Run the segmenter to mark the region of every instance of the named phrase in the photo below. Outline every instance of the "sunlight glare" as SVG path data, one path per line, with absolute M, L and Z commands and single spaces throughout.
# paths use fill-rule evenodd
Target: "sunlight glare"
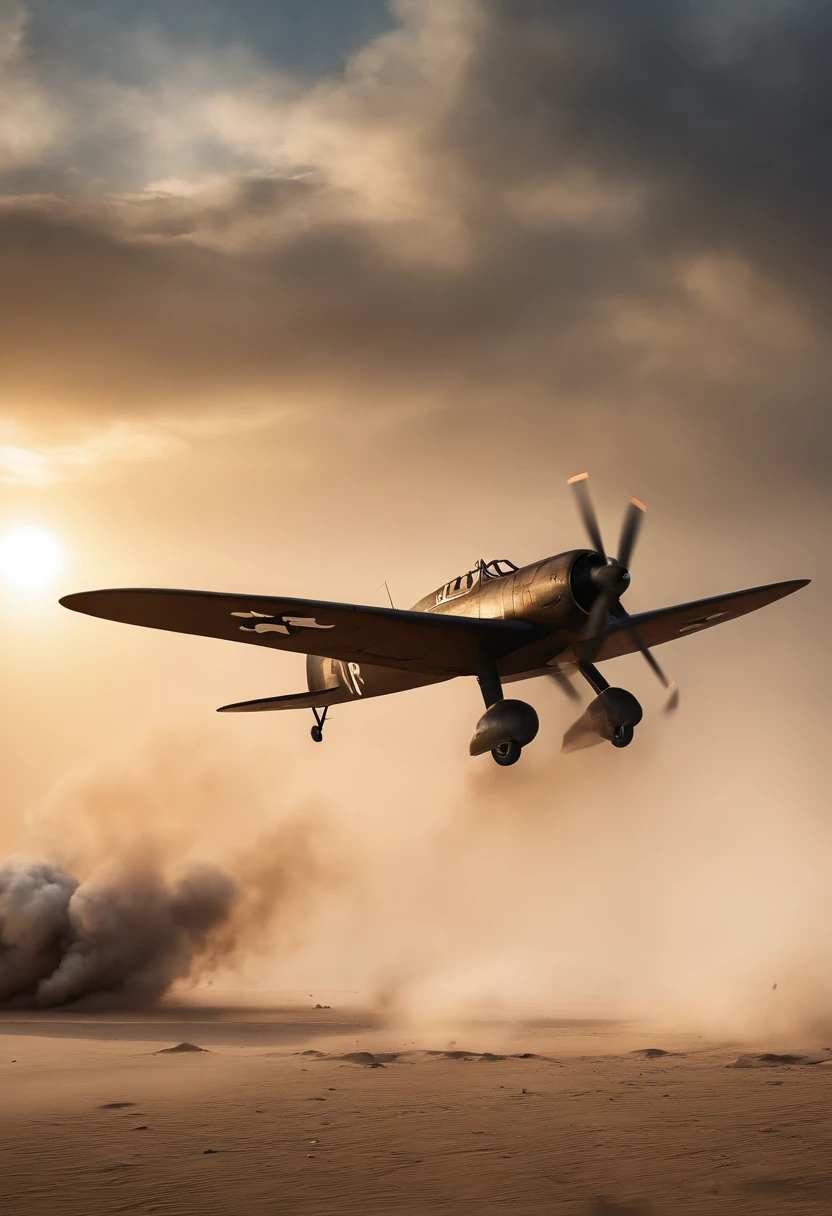
M 33 588 L 46 586 L 54 580 L 63 566 L 63 550 L 57 540 L 47 532 L 37 527 L 18 527 L 8 531 L 0 537 L 0 573 L 8 581 L 23 587 Z

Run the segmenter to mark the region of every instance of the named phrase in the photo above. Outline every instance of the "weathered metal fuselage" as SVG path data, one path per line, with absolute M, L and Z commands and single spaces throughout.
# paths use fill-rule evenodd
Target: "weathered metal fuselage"
M 540 626 L 535 639 L 497 664 L 501 680 L 508 682 L 541 673 L 553 661 L 572 662 L 576 656 L 573 648 L 585 624 L 594 593 L 588 576 L 591 569 L 601 561 L 597 554 L 581 549 L 546 558 L 499 577 L 477 578 L 469 588 L 463 580 L 456 580 L 460 587 L 450 583 L 413 605 L 413 611 L 482 618 L 526 621 Z M 307 657 L 308 688 L 315 691 L 343 687 L 354 697 L 376 696 L 439 682 L 443 677 L 424 676 L 399 670 L 312 656 Z
M 580 604 L 586 600 L 582 585 L 584 580 L 574 577 L 575 567 L 598 564 L 597 556 L 586 550 L 575 550 L 530 564 L 504 576 L 480 581 L 472 588 L 443 599 L 440 591 L 425 597 L 414 606 L 413 610 L 492 619 L 527 620 L 554 629 L 580 628 L 585 620 L 587 609 Z

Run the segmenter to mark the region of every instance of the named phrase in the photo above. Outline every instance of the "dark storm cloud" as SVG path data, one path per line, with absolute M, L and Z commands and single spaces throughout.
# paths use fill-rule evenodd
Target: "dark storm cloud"
M 325 389 L 344 372 L 381 390 L 455 373 L 465 378 L 484 372 L 517 370 L 528 354 L 545 367 L 551 352 L 534 349 L 541 320 L 534 314 L 550 291 L 550 268 L 535 266 L 534 256 L 558 257 L 562 296 L 546 299 L 547 323 L 557 320 L 558 329 L 547 338 L 553 351 L 586 322 L 593 288 L 603 288 L 617 267 L 624 278 L 638 274 L 638 261 L 601 238 L 526 241 L 518 234 L 463 268 L 407 264 L 383 256 L 362 225 L 325 226 L 277 251 L 233 253 L 180 244 L 139 244 L 65 214 L 50 215 L 25 206 L 0 214 L 0 280 L 8 307 L 2 310 L 7 354 L 1 374 L 9 395 L 35 391 L 62 406 L 68 396 L 84 400 L 84 409 L 112 412 L 171 408 L 171 392 L 191 394 L 196 404 L 238 391 Z M 174 232 L 181 221 L 173 210 L 164 214 L 159 227 Z M 582 361 L 574 351 L 570 361 L 577 371 Z
M 393 404 L 431 395 L 474 409 L 484 391 L 521 410 L 662 398 L 679 415 L 726 418 L 726 435 L 755 423 L 777 447 L 785 435 L 805 455 L 822 441 L 829 373 L 824 341 L 829 303 L 829 213 L 832 14 L 821 0 L 760 5 L 614 0 L 467 2 L 456 7 L 411 1 L 398 7 L 403 27 L 362 52 L 345 74 L 287 98 L 264 77 L 207 94 L 213 138 L 248 169 L 203 164 L 189 187 L 67 201 L 27 197 L 9 203 L 0 216 L 0 318 L 4 344 L 0 388 L 10 408 L 25 399 L 29 413 L 74 410 L 79 417 L 178 413 L 221 404 L 225 410 L 327 396 L 347 405 Z
M 832 89 L 828 69 L 832 45 L 832 9 L 817 0 L 750 5 L 711 0 L 704 3 L 639 0 L 623 5 L 607 0 L 549 3 L 507 0 L 493 7 L 499 18 L 491 25 L 472 73 L 473 95 L 488 98 L 491 116 L 503 127 L 487 151 L 501 150 L 500 165 L 489 159 L 485 171 L 524 174 L 574 161 L 602 167 L 609 177 L 643 181 L 650 194 L 642 225 L 658 254 L 706 250 L 743 254 L 827 311 L 831 238 L 828 217 L 832 191 L 832 149 L 827 135 L 832 117 Z

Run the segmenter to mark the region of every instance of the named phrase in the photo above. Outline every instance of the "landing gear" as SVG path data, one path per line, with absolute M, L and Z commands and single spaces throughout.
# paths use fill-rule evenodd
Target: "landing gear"
M 614 747 L 619 748 L 627 747 L 632 742 L 634 735 L 634 729 L 632 725 L 624 725 L 617 728 L 611 741 Z
M 483 659 L 478 674 L 478 679 L 486 710 L 478 722 L 474 736 L 471 741 L 469 751 L 472 756 L 480 755 L 490 752 L 498 766 L 508 766 L 515 764 L 521 756 L 522 748 L 535 738 L 539 725 L 537 715 L 532 706 L 518 700 L 504 698 L 500 679 L 494 662 Z
M 501 766 L 510 766 L 517 762 L 521 756 L 522 748 L 518 742 L 512 740 L 499 745 L 497 748 L 493 749 L 491 753 L 496 763 Z
M 313 714 L 315 718 L 316 725 L 311 728 L 311 738 L 317 743 L 321 743 L 323 739 L 323 730 L 327 715 L 328 707 L 325 707 L 320 714 L 317 709 L 313 708 Z
M 624 689 L 611 687 L 593 665 L 580 661 L 578 669 L 597 695 L 582 715 L 566 732 L 563 739 L 563 750 L 569 752 L 593 746 L 605 740 L 617 748 L 627 747 L 633 740 L 635 726 L 642 720 L 642 709 L 635 697 Z
M 610 685 L 594 665 L 582 661 L 577 664 L 578 670 L 596 694 L 599 695 L 610 687 Z

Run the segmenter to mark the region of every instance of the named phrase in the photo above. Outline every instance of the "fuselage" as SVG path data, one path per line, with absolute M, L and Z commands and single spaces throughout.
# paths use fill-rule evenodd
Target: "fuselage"
M 568 663 L 575 657 L 572 647 L 584 627 L 594 594 L 589 579 L 589 571 L 602 560 L 594 552 L 580 549 L 549 557 L 520 568 L 503 560 L 488 563 L 478 562 L 474 569 L 454 578 L 413 605 L 413 611 L 490 619 L 523 620 L 541 626 L 537 638 L 499 663 L 497 668 L 504 683 L 542 673 L 554 657 Z M 307 680 L 310 691 L 343 687 L 354 697 L 376 696 L 439 682 L 441 678 L 315 656 L 307 656 Z

